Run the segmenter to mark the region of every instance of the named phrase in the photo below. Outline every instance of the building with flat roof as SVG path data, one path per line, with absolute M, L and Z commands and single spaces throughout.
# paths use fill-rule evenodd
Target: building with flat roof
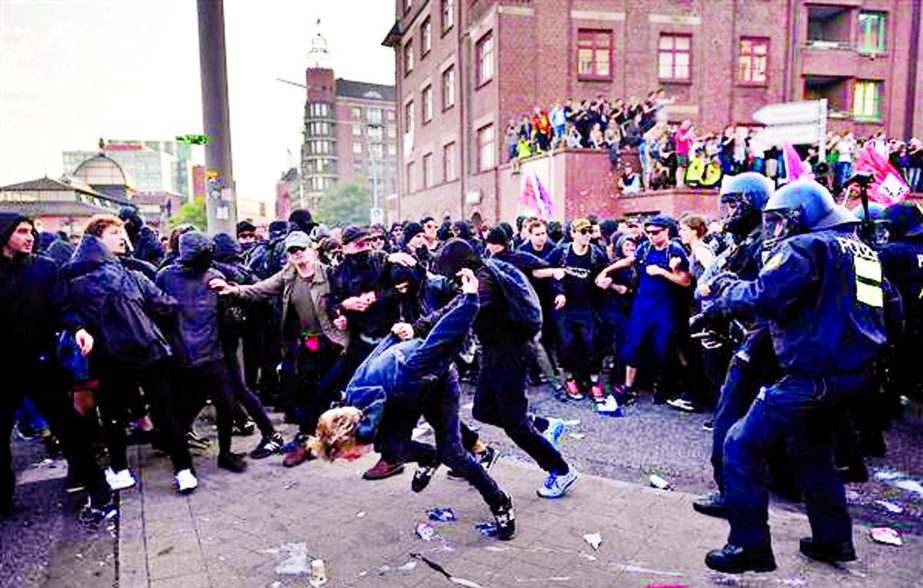
M 508 220 L 515 215 L 520 183 L 508 161 L 505 133 L 509 123 L 540 105 L 548 109 L 556 100 L 643 97 L 660 86 L 673 101 L 665 108 L 669 121 L 690 118 L 700 128 L 718 132 L 728 125 L 754 125 L 752 113 L 769 103 L 827 98 L 830 109 L 829 129 L 867 135 L 882 131 L 895 138 L 923 137 L 923 68 L 921 64 L 921 0 L 531 0 L 396 0 L 396 21 L 383 43 L 395 50 L 400 172 L 396 199 L 388 202 L 391 219 L 415 219 L 424 214 Z M 559 218 L 575 210 L 620 211 L 613 181 L 590 176 L 586 171 L 605 168 L 568 151 L 568 157 L 547 157 L 544 183 L 550 185 Z

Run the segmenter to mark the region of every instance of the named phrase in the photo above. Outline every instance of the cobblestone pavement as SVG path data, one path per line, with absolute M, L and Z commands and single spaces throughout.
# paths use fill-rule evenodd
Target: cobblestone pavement
M 726 522 L 694 514 L 689 505 L 694 496 L 685 492 L 656 490 L 637 483 L 648 461 L 628 462 L 620 470 L 628 473 L 629 483 L 594 476 L 577 447 L 597 428 L 632 423 L 632 416 L 603 420 L 583 406 L 563 407 L 564 417 L 581 419 L 569 431 L 587 434 L 580 441 L 569 436 L 563 446 L 578 468 L 587 465 L 572 495 L 557 501 L 543 501 L 534 494 L 544 474 L 512 453 L 495 466 L 493 476 L 514 497 L 520 533 L 511 543 L 482 536 L 474 525 L 491 520 L 487 508 L 465 483 L 450 481 L 440 472 L 421 496 L 409 492 L 411 472 L 381 482 L 365 482 L 359 475 L 376 460 L 374 455 L 350 464 L 309 463 L 293 469 L 282 468 L 279 458 L 251 462 L 248 473 L 232 474 L 216 469 L 213 454 L 196 459 L 201 483 L 197 492 L 185 498 L 172 493 L 168 462 L 143 446 L 133 449 L 132 461 L 142 483 L 138 491 L 123 494 L 119 548 L 119 587 L 306 586 L 308 578 L 277 573 L 279 564 L 303 570 L 313 557 L 325 560 L 330 586 L 450 586 L 450 580 L 411 555 L 417 553 L 444 568 L 448 574 L 484 588 L 527 585 L 584 587 L 609 586 L 912 586 L 923 574 L 923 543 L 918 535 L 905 534 L 903 547 L 884 546 L 867 540 L 868 524 L 857 522 L 854 533 L 860 561 L 836 568 L 806 559 L 797 552 L 797 539 L 808 534 L 807 520 L 798 507 L 783 503 L 774 504 L 770 515 L 779 570 L 771 574 L 732 576 L 710 573 L 702 562 L 706 551 L 725 543 Z M 439 535 L 435 541 L 423 541 L 414 532 L 430 507 L 450 505 L 459 518 L 454 523 L 432 523 Z M 666 435 L 650 430 L 643 439 L 661 445 Z M 493 443 L 502 439 L 495 429 L 483 427 L 484 438 Z M 599 533 L 603 541 L 596 551 L 583 535 Z M 249 449 L 257 439 L 236 440 L 236 450 Z M 638 425 L 638 431 L 647 430 L 664 419 L 651 417 L 651 423 Z M 695 415 L 687 418 L 689 440 L 695 428 Z M 643 406 L 637 410 L 639 423 L 647 420 Z M 669 442 L 676 448 L 687 444 L 682 437 Z M 878 522 L 888 522 L 887 516 L 879 513 Z

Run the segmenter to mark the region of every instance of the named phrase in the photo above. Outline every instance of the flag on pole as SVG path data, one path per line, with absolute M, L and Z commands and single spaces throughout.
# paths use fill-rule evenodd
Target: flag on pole
M 548 192 L 539 179 L 534 173 L 524 173 L 522 177 L 521 192 L 519 200 L 520 213 L 526 216 L 532 216 L 546 220 L 550 220 L 554 213 L 554 209 L 553 202 Z
M 795 181 L 801 177 L 813 178 L 813 174 L 809 170 L 805 169 L 805 166 L 792 143 L 785 141 L 782 146 L 784 169 L 785 167 L 785 178 L 784 183 L 790 183 Z
M 867 143 L 865 147 L 856 158 L 853 167 L 853 173 L 863 172 L 871 173 L 874 179 L 868 188 L 868 196 L 870 201 L 879 203 L 888 206 L 905 201 L 910 191 L 908 185 L 887 159 L 878 152 L 871 143 Z

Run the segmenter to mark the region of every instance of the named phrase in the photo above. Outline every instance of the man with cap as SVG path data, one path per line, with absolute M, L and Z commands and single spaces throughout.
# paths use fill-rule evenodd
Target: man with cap
M 255 246 L 257 241 L 256 226 L 249 221 L 244 220 L 237 223 L 236 228 L 237 241 L 240 246 L 242 254 L 246 254 L 251 248 Z
M 427 270 L 431 270 L 434 262 L 433 255 L 428 243 L 427 235 L 422 224 L 414 222 L 408 222 L 404 227 L 400 244 L 400 250 L 411 255 Z
M 347 342 L 346 334 L 334 326 L 330 318 L 331 297 L 328 270 L 318 259 L 310 238 L 304 232 L 296 231 L 289 234 L 284 241 L 287 263 L 283 270 L 269 278 L 252 285 L 240 285 L 221 280 L 212 280 L 209 285 L 224 295 L 235 296 L 247 301 L 280 300 L 282 343 L 294 358 L 297 391 L 295 397 L 301 408 L 299 429 L 291 448 L 283 459 L 283 466 L 293 467 L 313 458 L 306 444 L 308 437 L 314 433 L 319 415 L 334 401 L 339 390 L 340 370 L 335 368 L 341 351 Z
M 675 225 L 673 220 L 664 216 L 655 216 L 644 223 L 645 232 L 649 240 L 641 245 L 634 256 L 623 258 L 613 263 L 601 273 L 596 281 L 601 282 L 607 279 L 607 274 L 618 269 L 634 266 L 639 269 L 639 284 L 629 320 L 628 334 L 624 352 L 626 367 L 625 384 L 620 393 L 627 401 L 635 396 L 633 387 L 639 364 L 656 370 L 656 379 L 661 379 L 669 362 L 670 354 L 674 352 L 673 336 L 682 322 L 688 319 L 679 312 L 684 306 L 679 301 L 684 295 L 683 289 L 690 287 L 689 261 L 682 246 L 670 239 L 670 231 Z M 656 403 L 664 402 L 667 392 L 655 383 L 654 399 Z
M 386 280 L 388 255 L 380 251 L 372 251 L 369 232 L 365 227 L 349 226 L 342 231 L 342 244 L 343 260 L 333 271 L 331 277 L 331 291 L 333 299 L 333 311 L 336 315 L 337 324 L 349 332 L 349 341 L 345 353 L 340 384 L 345 385 L 353 373 L 379 343 L 390 333 L 390 329 L 399 320 L 394 307 L 380 303 Z M 383 458 L 363 476 L 370 480 L 382 479 L 401 473 L 403 469 L 403 464 L 389 463 Z
M 107 488 L 102 484 L 102 474 L 95 462 L 89 443 L 79 438 L 77 414 L 67 400 L 66 382 L 53 358 L 56 331 L 64 329 L 73 334 L 81 353 L 85 356 L 93 349 L 95 339 L 85 330 L 82 318 L 73 311 L 65 282 L 57 265 L 50 259 L 33 254 L 36 234 L 32 220 L 16 213 L 0 213 L 0 316 L 5 332 L 0 341 L 0 370 L 7 379 L 0 401 L 0 518 L 12 514 L 14 483 L 9 438 L 15 413 L 27 394 L 62 442 L 73 475 L 95 496 L 94 506 L 103 506 L 108 500 Z

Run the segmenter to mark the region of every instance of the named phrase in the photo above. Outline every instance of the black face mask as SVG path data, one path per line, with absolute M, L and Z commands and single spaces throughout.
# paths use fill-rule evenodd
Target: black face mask
M 351 259 L 354 264 L 361 266 L 365 266 L 369 264 L 370 256 L 370 251 L 362 251 L 350 255 L 348 259 Z

